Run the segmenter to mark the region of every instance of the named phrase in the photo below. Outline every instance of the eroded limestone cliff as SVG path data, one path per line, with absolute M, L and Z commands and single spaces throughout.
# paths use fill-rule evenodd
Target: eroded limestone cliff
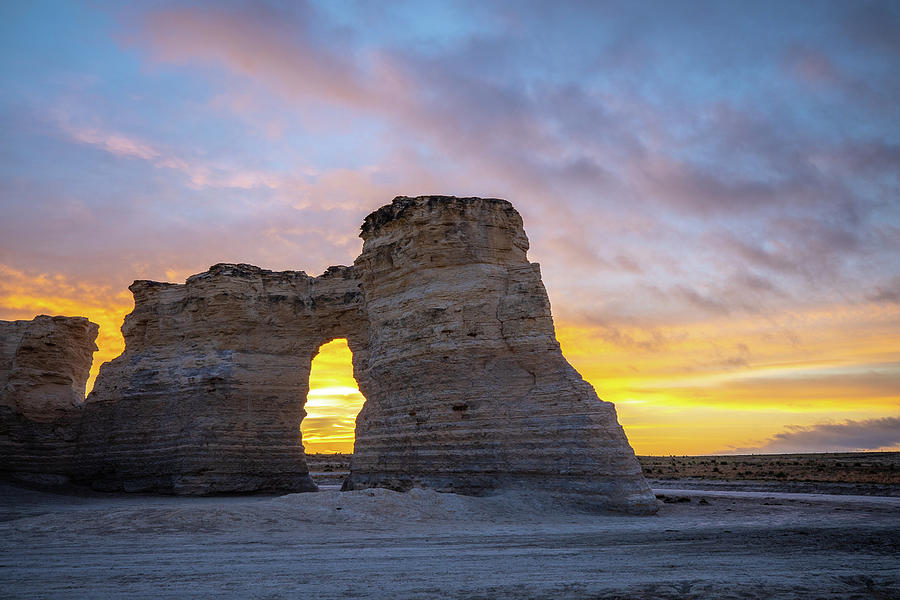
M 358 338 L 366 329 L 361 313 L 359 284 L 350 267 L 334 267 L 318 278 L 298 271 L 274 272 L 243 264 L 219 264 L 179 285 L 137 280 L 130 288 L 135 298 L 135 310 L 126 317 L 122 330 L 126 341 L 125 353 L 102 367 L 93 391 L 88 398 L 79 443 L 87 464 L 100 467 L 94 472 L 79 475 L 102 489 L 151 490 L 188 494 L 266 490 L 308 491 L 317 489 L 308 474 L 300 434 L 311 362 L 320 345 L 336 337 Z
M 638 512 L 655 511 L 656 502 L 646 484 L 611 403 L 600 401 L 592 387 L 565 360 L 556 341 L 549 302 L 537 264 L 527 262 L 528 241 L 518 212 L 505 200 L 470 198 L 422 197 L 398 199 L 367 217 L 362 228 L 363 250 L 355 265 L 361 282 L 370 328 L 367 360 L 355 360 L 356 377 L 367 400 L 357 420 L 355 448 L 347 488 L 382 486 L 402 489 L 417 486 L 471 494 L 512 487 L 582 495 L 585 502 Z
M 590 505 L 634 512 L 653 512 L 657 506 L 610 403 L 603 402 L 561 355 L 538 265 L 527 261 L 528 242 L 518 212 L 505 200 L 429 196 L 398 199 L 368 216 L 362 226 L 363 250 L 353 267 L 333 267 L 317 278 L 298 271 L 274 272 L 243 264 L 219 264 L 179 285 L 138 280 L 131 286 L 136 306 L 123 325 L 126 352 L 102 367 L 93 392 L 75 415 L 53 416 L 66 421 L 69 456 L 55 467 L 62 474 L 101 489 L 150 490 L 186 494 L 263 490 L 313 491 L 299 436 L 311 361 L 321 344 L 345 336 L 353 353 L 354 373 L 367 400 L 357 420 L 356 447 L 346 488 L 378 486 L 405 489 L 417 486 L 475 494 L 510 488 L 526 488 L 568 495 Z M 5 404 L 18 422 L 37 423 L 50 409 L 30 413 L 21 406 L 38 404 L 17 394 Z

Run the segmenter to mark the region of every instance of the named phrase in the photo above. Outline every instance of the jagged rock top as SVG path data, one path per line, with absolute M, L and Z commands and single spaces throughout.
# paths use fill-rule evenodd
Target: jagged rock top
M 417 208 L 424 208 L 431 210 L 439 206 L 444 210 L 457 208 L 460 212 L 477 205 L 492 205 L 496 208 L 510 213 L 521 221 L 518 213 L 510 202 L 502 199 L 493 198 L 463 197 L 436 195 L 411 197 L 403 196 L 395 197 L 391 204 L 383 206 L 366 217 L 361 227 L 360 237 L 365 238 L 387 224 L 404 218 Z
M 340 265 L 328 267 L 324 273 L 318 277 L 311 276 L 304 271 L 274 271 L 244 263 L 219 263 L 209 267 L 207 271 L 190 276 L 184 284 L 164 282 L 159 282 L 151 280 L 135 280 L 128 289 L 137 294 L 144 289 L 180 287 L 217 277 L 226 277 L 236 279 L 256 279 L 260 278 L 268 280 L 288 281 L 300 279 L 349 279 L 353 277 L 353 267 Z
M 0 321 L 0 325 L 11 325 L 24 327 L 29 324 L 32 324 L 52 322 L 58 324 L 75 324 L 86 327 L 90 329 L 91 327 L 98 328 L 99 326 L 90 322 L 88 318 L 80 316 L 46 315 L 42 314 L 36 316 L 32 319 L 5 321 Z
M 210 267 L 206 272 L 193 275 L 186 280 L 186 284 L 197 280 L 211 277 L 222 276 L 241 278 L 253 278 L 262 277 L 283 279 L 290 278 L 307 278 L 310 276 L 304 271 L 274 271 L 244 263 L 218 263 Z

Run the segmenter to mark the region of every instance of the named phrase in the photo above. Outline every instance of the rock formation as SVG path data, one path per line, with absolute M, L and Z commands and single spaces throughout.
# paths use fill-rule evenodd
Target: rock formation
M 85 474 L 97 488 L 166 491 L 183 494 L 267 490 L 309 491 L 317 489 L 308 475 L 300 435 L 311 362 L 321 345 L 337 337 L 359 337 L 365 329 L 359 284 L 348 267 L 334 267 L 318 278 L 296 271 L 274 272 L 247 265 L 219 264 L 179 285 L 137 280 L 131 287 L 136 307 L 126 318 L 122 329 L 127 347 L 123 354 L 102 367 L 94 390 L 88 398 L 80 443 L 91 464 L 103 465 L 97 473 Z
M 99 327 L 85 318 L 41 315 L 30 321 L 0 321 L 0 453 L 4 470 L 14 472 L 21 478 L 57 481 L 71 471 L 84 395 Z
M 656 504 L 610 403 L 603 402 L 561 355 L 538 265 L 527 262 L 528 243 L 518 212 L 505 200 L 434 196 L 398 199 L 368 216 L 362 226 L 363 250 L 353 267 L 333 267 L 318 278 L 294 271 L 273 272 L 246 265 L 219 264 L 179 285 L 138 280 L 132 285 L 136 307 L 123 324 L 126 352 L 102 367 L 95 388 L 80 411 L 74 452 L 78 460 L 58 467 L 67 475 L 102 489 L 150 490 L 195 494 L 230 491 L 316 489 L 308 474 L 299 433 L 311 361 L 322 343 L 345 336 L 353 352 L 354 374 L 367 400 L 357 420 L 356 446 L 346 487 L 427 488 L 477 494 L 499 489 L 524 488 L 567 494 L 591 505 L 635 512 L 654 512 Z
M 505 200 L 462 198 L 399 198 L 367 217 L 362 227 L 363 251 L 354 264 L 361 282 L 370 331 L 367 355 L 354 360 L 355 376 L 367 400 L 357 420 L 356 439 L 348 488 L 380 486 L 402 489 L 417 486 L 466 493 L 483 493 L 491 489 L 516 487 L 583 494 L 585 501 L 638 511 L 652 510 L 655 504 L 611 404 L 602 401 L 565 359 L 555 338 L 549 303 L 538 265 L 526 261 L 528 242 L 518 212 Z

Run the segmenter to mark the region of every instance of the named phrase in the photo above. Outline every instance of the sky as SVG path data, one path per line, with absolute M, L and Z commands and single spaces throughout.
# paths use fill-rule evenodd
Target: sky
M 219 262 L 246 262 L 266 268 L 320 273 L 333 264 L 351 264 L 360 251 L 359 227 L 365 215 L 399 195 L 441 194 L 506 198 L 521 212 L 531 244 L 529 259 L 540 263 L 563 353 L 605 401 L 611 401 L 638 454 L 900 450 L 900 29 L 898 2 L 736 2 L 474 1 L 96 2 L 5 2 L 0 11 L 0 319 L 29 319 L 39 314 L 85 315 L 102 326 L 93 371 L 124 349 L 119 327 L 134 305 L 127 287 L 135 278 L 178 282 Z M 361 398 L 355 388 L 346 343 L 325 345 L 314 363 L 304 436 L 308 450 L 349 451 Z

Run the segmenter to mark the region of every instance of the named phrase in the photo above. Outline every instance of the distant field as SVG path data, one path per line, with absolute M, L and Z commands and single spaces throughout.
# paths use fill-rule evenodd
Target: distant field
M 846 483 L 900 484 L 900 452 L 866 452 L 858 453 L 790 454 L 707 456 L 637 456 L 646 477 L 656 479 L 673 479 L 696 478 L 726 480 L 730 481 L 757 480 Z
M 754 480 L 849 483 L 900 484 L 900 452 L 869 452 L 857 453 L 702 456 L 637 456 L 647 478 L 669 480 L 699 478 L 731 481 Z M 309 454 L 307 460 L 311 472 L 339 476 L 349 471 L 352 454 Z
M 307 462 L 310 473 L 316 484 L 322 489 L 336 489 L 340 487 L 344 479 L 349 473 L 352 454 L 346 453 L 333 453 L 329 454 L 321 453 L 307 454 Z
M 350 467 L 350 461 L 353 455 L 348 453 L 315 453 L 306 455 L 308 467 L 311 472 L 337 472 L 349 471 Z

